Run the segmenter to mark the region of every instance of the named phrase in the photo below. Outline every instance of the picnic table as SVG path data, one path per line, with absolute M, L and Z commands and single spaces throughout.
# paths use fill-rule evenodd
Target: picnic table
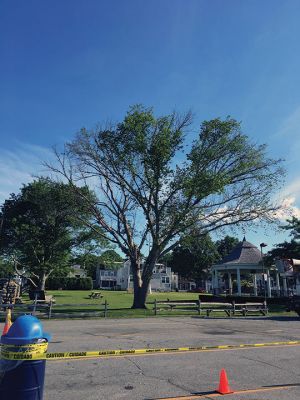
M 198 300 L 169 300 L 171 299 L 163 300 L 157 300 L 155 299 L 153 303 L 149 303 L 154 305 L 153 307 L 154 313 L 156 316 L 159 311 L 167 310 L 172 311 L 175 309 L 178 311 L 197 311 L 200 316 L 200 301 Z
M 173 311 L 173 310 L 190 312 L 191 311 L 196 311 L 200 316 L 204 312 L 208 318 L 210 315 L 215 313 L 219 314 L 220 312 L 225 313 L 228 317 L 235 316 L 239 314 L 246 316 L 250 314 L 260 314 L 264 315 L 264 316 L 268 314 L 268 308 L 266 302 L 256 302 L 236 303 L 235 301 L 231 302 L 211 302 L 207 301 L 207 302 L 200 301 L 200 295 L 198 300 L 172 300 L 168 299 L 164 300 L 156 300 L 152 303 L 147 304 L 153 304 L 154 315 L 156 315 L 161 311 Z
M 245 316 L 252 313 L 259 313 L 265 316 L 268 314 L 268 309 L 266 301 L 262 302 L 252 302 L 238 303 L 234 301 L 233 302 L 233 315 L 235 315 L 239 313 Z
M 103 298 L 103 294 L 102 296 L 101 292 L 99 292 L 93 291 L 88 297 L 92 299 L 94 299 Z
M 223 312 L 229 317 L 231 316 L 233 309 L 233 307 L 231 303 L 219 302 L 202 302 L 201 300 L 200 305 L 200 314 L 201 316 L 201 311 L 204 311 L 205 312 L 207 317 L 209 317 L 211 313 L 218 312 Z

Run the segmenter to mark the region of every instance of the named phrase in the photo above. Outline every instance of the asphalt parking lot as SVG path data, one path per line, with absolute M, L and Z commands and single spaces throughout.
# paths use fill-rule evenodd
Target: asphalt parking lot
M 45 400 L 147 399 L 186 396 L 197 395 L 207 399 L 215 398 L 213 392 L 219 381 L 219 373 L 222 368 L 226 369 L 231 389 L 237 392 L 249 390 L 246 392 L 223 396 L 229 400 L 240 399 L 256 400 L 261 399 L 300 400 L 300 346 L 279 346 L 246 349 L 164 354 L 158 354 L 78 360 L 47 361 L 45 392 Z M 300 340 L 300 320 L 296 318 L 269 319 L 261 318 L 230 319 L 176 318 L 164 318 L 104 320 L 48 321 L 43 323 L 45 329 L 53 334 L 53 338 L 49 348 L 49 352 L 109 349 L 126 349 L 171 347 L 257 343 Z
M 231 389 L 236 393 L 220 397 L 230 400 L 244 399 L 255 400 L 300 400 L 300 346 L 284 346 L 226 350 L 215 350 L 199 352 L 133 355 L 118 357 L 47 361 L 45 389 L 44 400 L 83 400 L 146 399 L 177 398 L 188 400 L 199 398 L 211 399 L 218 398 L 213 392 L 218 386 L 220 369 L 226 369 Z M 53 335 L 48 352 L 81 351 L 88 351 L 104 349 L 124 349 L 178 347 L 188 346 L 190 347 L 287 341 L 300 340 L 300 318 L 285 318 L 277 319 L 259 318 L 223 319 L 189 317 L 177 318 L 169 318 L 86 320 L 43 321 L 44 329 Z

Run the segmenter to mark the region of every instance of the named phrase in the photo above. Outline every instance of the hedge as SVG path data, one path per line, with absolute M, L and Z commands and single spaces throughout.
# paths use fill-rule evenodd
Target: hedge
M 69 290 L 91 290 L 93 287 L 92 277 L 83 278 L 79 278 L 71 277 L 73 278 L 61 277 L 50 277 L 46 282 L 46 289 L 51 290 L 56 290 L 60 289 Z

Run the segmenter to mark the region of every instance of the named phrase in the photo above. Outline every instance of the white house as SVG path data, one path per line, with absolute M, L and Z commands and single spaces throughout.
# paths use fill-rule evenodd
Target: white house
M 151 281 L 150 284 L 151 286 L 151 290 L 156 291 L 170 291 L 178 289 L 178 274 L 173 272 L 170 267 L 168 267 L 163 264 L 159 264 L 157 263 L 154 268 Z
M 133 278 L 131 272 L 131 265 L 128 259 L 119 270 L 104 270 L 98 267 L 96 271 L 96 278 L 95 287 L 103 288 L 114 288 L 122 290 L 126 290 L 133 289 Z M 178 287 L 178 278 L 177 274 L 173 273 L 170 267 L 168 267 L 162 264 L 156 264 L 155 269 L 154 267 L 152 278 L 150 284 L 150 290 L 157 291 L 167 291 L 176 290 Z
M 117 270 L 112 270 L 102 269 L 99 267 L 97 267 L 96 272 L 96 279 L 94 283 L 94 287 L 104 289 L 115 289 L 117 285 Z

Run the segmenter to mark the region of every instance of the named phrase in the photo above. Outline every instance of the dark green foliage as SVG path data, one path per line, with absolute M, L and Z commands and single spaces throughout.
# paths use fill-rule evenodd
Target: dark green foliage
M 220 256 L 220 260 L 221 260 L 230 253 L 239 242 L 239 241 L 237 238 L 226 235 L 223 239 L 216 241 L 215 244 L 217 248 L 217 250 Z
M 111 249 L 105 251 L 100 255 L 99 259 L 100 263 L 107 269 L 119 269 L 123 264 L 124 260 L 115 250 Z
M 216 246 L 208 234 L 200 237 L 192 234 L 183 238 L 181 245 L 176 247 L 173 251 L 171 258 L 168 263 L 174 272 L 177 272 L 180 276 L 197 281 L 203 279 L 207 276 L 208 270 L 214 262 L 216 262 L 220 257 Z
M 286 230 L 290 230 L 290 236 L 292 237 L 291 242 L 285 241 L 276 245 L 277 246 L 270 251 L 265 257 L 265 261 L 267 265 L 271 265 L 274 263 L 274 259 L 277 258 L 300 259 L 300 220 L 295 217 L 294 216 L 291 220 L 287 220 L 287 225 L 282 228 Z
M 96 277 L 96 269 L 97 267 L 100 263 L 100 256 L 92 253 L 86 253 L 82 254 L 79 254 L 72 257 L 72 262 L 71 260 L 72 265 L 76 264 L 81 266 L 86 271 L 87 275 L 93 279 L 97 278 Z
M 292 258 L 299 259 L 300 257 L 300 243 L 294 240 L 289 241 L 291 242 L 285 241 L 282 243 L 277 244 L 275 248 L 268 252 L 268 254 L 265 258 L 271 258 L 271 263 L 275 262 L 274 261 L 274 258 Z
M 14 275 L 14 269 L 12 264 L 8 261 L 2 258 L 0 258 L 0 278 L 8 278 L 13 275 Z
M 171 266 L 173 271 L 178 273 L 182 277 L 198 281 L 206 277 L 209 269 L 213 263 L 215 263 L 225 257 L 236 245 L 239 242 L 237 238 L 226 236 L 225 238 L 214 243 L 208 234 L 203 236 L 199 235 L 199 232 L 191 232 L 191 234 L 186 236 L 182 241 L 180 245 L 176 247 L 170 255 L 167 261 L 168 266 Z
M 100 254 L 100 255 L 92 253 L 85 252 L 85 253 L 78 254 L 72 258 L 72 264 L 79 264 L 86 270 L 88 277 L 89 275 L 92 279 L 96 279 L 96 270 L 98 266 L 104 269 L 116 269 L 120 268 L 123 264 L 123 258 L 117 253 L 113 249 L 109 249 Z M 98 245 L 98 250 L 102 250 L 101 249 Z
M 52 276 L 50 277 L 49 277 L 46 283 L 46 289 L 51 290 L 56 290 L 60 289 L 67 290 L 91 290 L 93 287 L 92 277 L 80 278 L 76 278 L 58 277 Z
M 297 217 L 292 217 L 292 219 L 288 220 L 287 221 L 288 224 L 287 225 L 283 227 L 283 229 L 291 231 L 289 235 L 293 237 L 293 240 L 299 240 L 300 238 L 300 219 L 296 218 Z
M 10 199 L 6 200 L 1 209 L 0 218 L 2 222 L 2 228 L 0 240 L 0 251 L 6 258 L 14 256 L 22 268 L 26 268 L 26 272 L 35 282 L 42 290 L 48 276 L 55 271 L 66 274 L 69 270 L 71 250 L 81 242 L 90 239 L 90 233 L 83 224 L 82 219 L 90 220 L 90 214 L 81 197 L 71 189 L 70 185 L 53 182 L 44 177 L 22 187 L 20 194 L 12 194 Z M 78 189 L 81 194 L 92 199 L 94 195 L 85 187 Z

